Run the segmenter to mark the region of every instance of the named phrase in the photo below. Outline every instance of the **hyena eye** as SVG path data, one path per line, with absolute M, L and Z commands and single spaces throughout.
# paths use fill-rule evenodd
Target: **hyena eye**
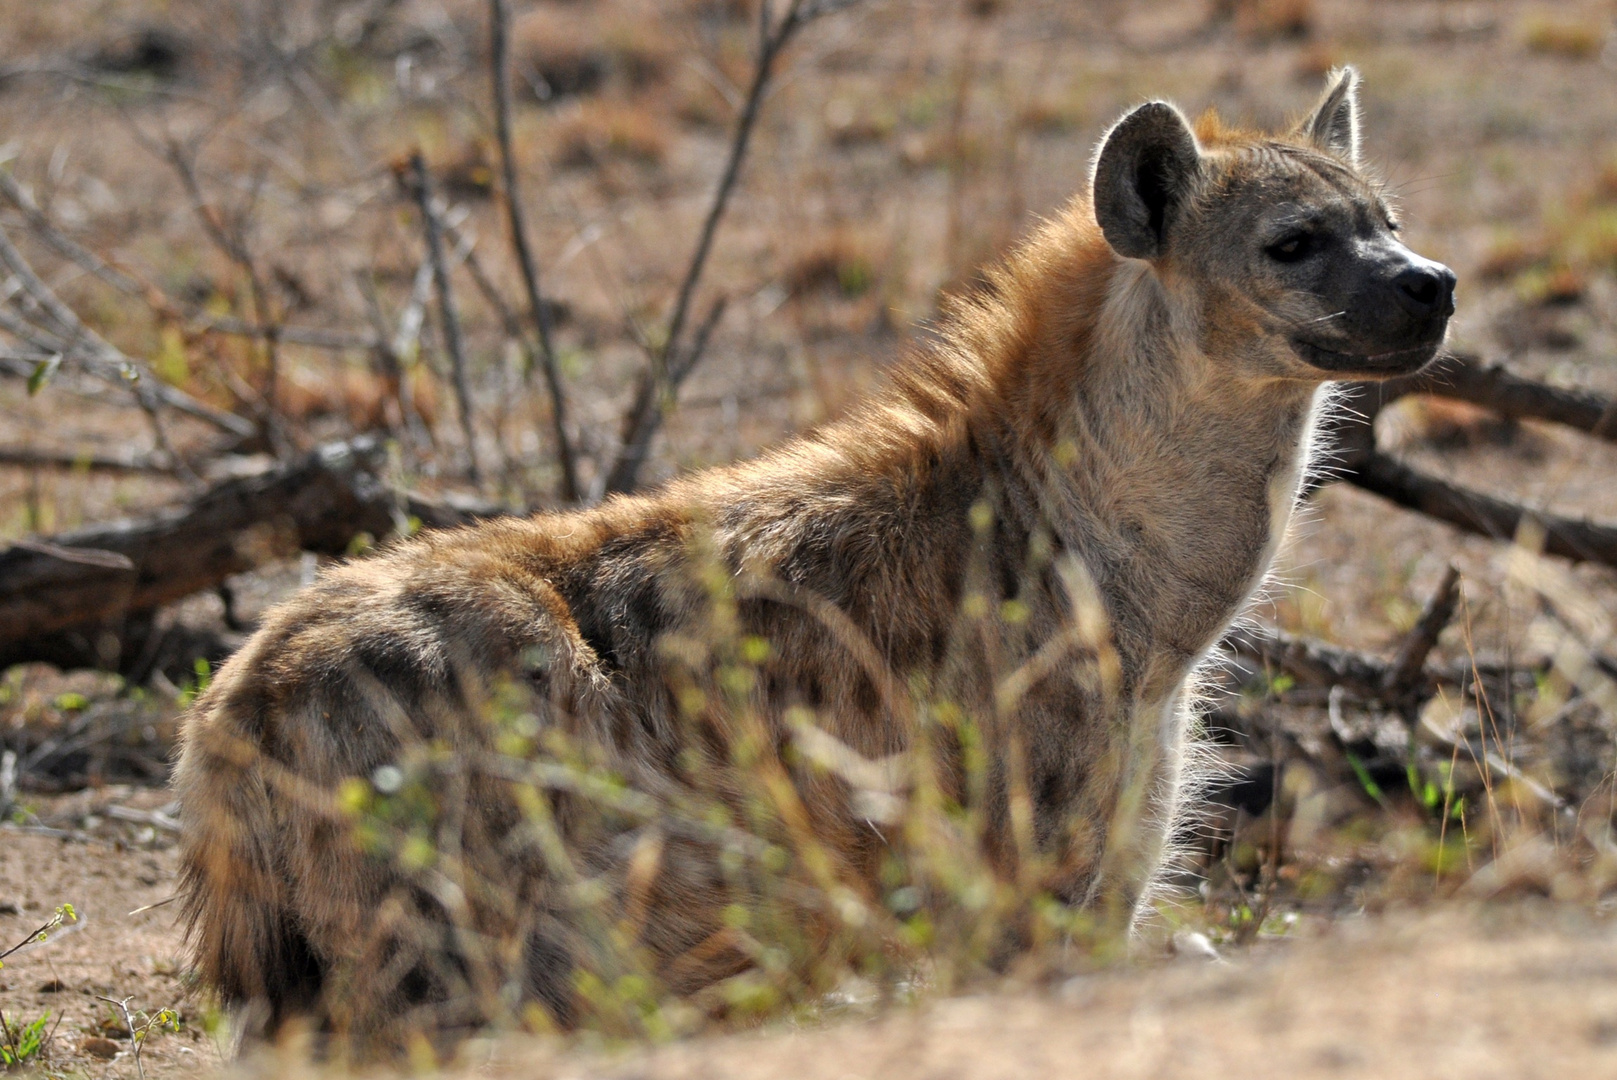
M 1314 252 L 1317 247 L 1317 241 L 1313 234 L 1299 232 L 1287 235 L 1265 249 L 1269 256 L 1279 262 L 1288 263 L 1299 261 Z

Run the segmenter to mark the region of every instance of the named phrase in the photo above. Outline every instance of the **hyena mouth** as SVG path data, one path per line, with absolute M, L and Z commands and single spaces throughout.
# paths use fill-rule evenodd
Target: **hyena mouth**
M 1289 342 L 1299 357 L 1312 366 L 1328 372 L 1382 375 L 1401 375 L 1413 373 L 1423 367 L 1435 357 L 1441 346 L 1441 339 L 1403 349 L 1371 354 L 1352 353 L 1330 350 L 1298 338 L 1292 338 Z

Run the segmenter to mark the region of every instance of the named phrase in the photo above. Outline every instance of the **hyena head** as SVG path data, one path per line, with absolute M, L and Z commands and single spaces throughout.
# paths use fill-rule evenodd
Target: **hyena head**
M 1097 220 L 1110 247 L 1125 257 L 1145 260 L 1188 321 L 1204 355 L 1237 365 L 1255 376 L 1316 380 L 1387 377 L 1416 371 L 1436 355 L 1454 307 L 1454 274 L 1447 267 L 1419 256 L 1398 240 L 1396 220 L 1376 184 L 1360 167 L 1356 71 L 1346 67 L 1333 73 L 1318 106 L 1286 135 L 1271 136 L 1226 129 L 1211 113 L 1193 129 L 1172 105 L 1151 102 L 1129 113 L 1108 133 L 1094 163 L 1093 200 Z

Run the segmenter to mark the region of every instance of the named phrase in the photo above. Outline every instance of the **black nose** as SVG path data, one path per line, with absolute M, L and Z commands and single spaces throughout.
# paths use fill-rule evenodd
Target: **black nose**
M 1406 267 L 1393 280 L 1394 294 L 1401 307 L 1410 314 L 1418 317 L 1447 316 L 1454 312 L 1454 290 L 1456 278 L 1451 269 L 1436 263 Z

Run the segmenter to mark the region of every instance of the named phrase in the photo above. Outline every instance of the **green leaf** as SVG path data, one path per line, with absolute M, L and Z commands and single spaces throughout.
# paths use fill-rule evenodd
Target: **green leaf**
M 1383 807 L 1387 805 L 1386 799 L 1378 784 L 1373 779 L 1364 765 L 1356 755 L 1351 752 L 1345 752 L 1345 756 L 1365 792 L 1377 803 Z
M 30 396 L 37 394 L 54 375 L 59 368 L 63 358 L 61 353 L 57 353 L 38 363 L 27 380 L 27 391 Z

